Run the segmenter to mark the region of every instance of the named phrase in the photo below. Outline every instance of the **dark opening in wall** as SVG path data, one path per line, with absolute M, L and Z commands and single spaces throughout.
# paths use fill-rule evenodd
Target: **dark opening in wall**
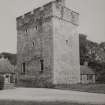
M 25 32 L 27 33 L 28 31 L 26 28 Z
M 26 64 L 24 63 L 22 63 L 22 74 L 25 74 L 26 70 Z
M 10 77 L 10 83 L 14 83 L 14 78 L 12 74 Z
M 6 75 L 6 78 L 9 78 L 9 75 Z
M 25 35 L 27 35 L 28 31 L 28 29 L 25 29 L 24 33 L 25 31 Z
M 34 27 L 37 29 L 35 30 L 38 30 L 38 26 Z
M 34 42 L 33 40 L 32 45 L 35 46 L 35 41 Z
M 44 60 L 42 58 L 40 61 L 41 65 L 41 69 L 40 73 L 43 73 L 44 67 Z
M 66 44 L 68 44 L 68 40 L 66 40 Z

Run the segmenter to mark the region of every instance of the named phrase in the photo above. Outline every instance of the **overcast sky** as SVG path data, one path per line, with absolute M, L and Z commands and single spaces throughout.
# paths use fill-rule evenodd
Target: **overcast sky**
M 16 53 L 17 40 L 16 23 L 16 17 L 21 15 L 29 11 L 50 1 L 53 1 L 51 0 L 0 0 L 0 52 L 9 52 Z M 72 9 L 80 13 L 80 20 L 79 32 L 82 33 L 86 34 L 90 40 L 94 41 L 99 42 L 105 41 L 105 0 L 66 0 L 66 4 L 68 8 Z

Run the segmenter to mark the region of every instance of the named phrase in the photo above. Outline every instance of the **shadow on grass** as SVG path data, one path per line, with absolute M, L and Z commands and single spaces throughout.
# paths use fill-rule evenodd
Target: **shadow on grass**
M 79 91 L 83 92 L 96 93 L 101 93 L 105 94 L 105 84 L 77 84 L 71 85 L 73 84 L 69 85 L 58 85 L 55 87 L 56 89 L 67 90 Z
M 23 101 L 8 101 L 0 100 L 0 105 L 100 105 L 98 104 L 84 104 L 82 103 L 83 104 L 78 103 L 66 102 L 37 102 Z M 105 105 L 105 104 L 99 104 L 101 105 Z

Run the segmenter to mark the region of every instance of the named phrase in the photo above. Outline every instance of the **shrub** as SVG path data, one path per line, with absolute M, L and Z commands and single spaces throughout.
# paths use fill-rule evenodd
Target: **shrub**
M 0 76 L 0 89 L 1 91 L 4 87 L 4 77 L 2 76 Z

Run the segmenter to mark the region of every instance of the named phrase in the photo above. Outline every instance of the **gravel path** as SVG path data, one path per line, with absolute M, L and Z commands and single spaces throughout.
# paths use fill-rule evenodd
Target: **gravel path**
M 86 103 L 97 104 L 105 104 L 105 94 L 101 94 L 91 93 L 81 92 L 66 90 L 59 90 L 53 89 L 37 88 L 15 88 L 17 89 L 6 90 L 0 91 L 0 100 L 12 100 L 27 101 L 43 101 L 47 102 L 52 101 L 70 102 Z

